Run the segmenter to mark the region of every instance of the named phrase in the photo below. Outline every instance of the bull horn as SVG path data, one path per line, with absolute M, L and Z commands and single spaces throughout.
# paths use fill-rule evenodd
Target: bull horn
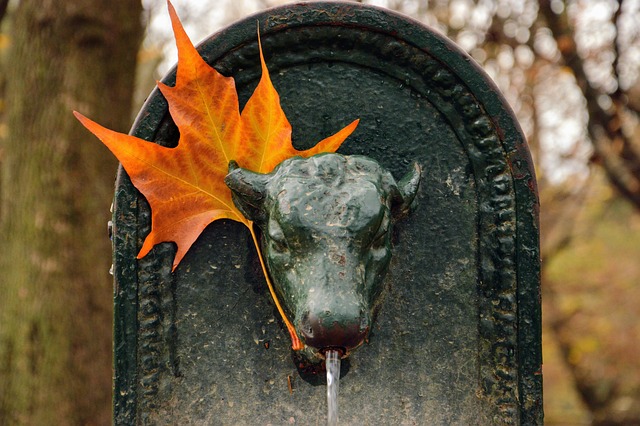
M 422 167 L 416 162 L 414 162 L 411 170 L 399 181 L 397 185 L 400 195 L 399 204 L 394 209 L 394 215 L 397 219 L 408 215 L 413 209 L 415 205 L 415 200 L 421 179 Z
M 263 207 L 267 192 L 266 187 L 270 179 L 270 175 L 257 173 L 239 167 L 235 161 L 229 162 L 229 172 L 225 179 L 225 183 L 230 189 L 232 193 L 232 198 L 236 206 L 245 217 L 252 221 L 260 221 L 266 217 Z

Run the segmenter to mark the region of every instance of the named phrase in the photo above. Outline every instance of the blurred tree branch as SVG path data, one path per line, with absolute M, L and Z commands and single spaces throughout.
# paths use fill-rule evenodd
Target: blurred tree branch
M 619 79 L 615 93 L 608 94 L 594 87 L 586 75 L 584 62 L 578 52 L 574 30 L 570 22 L 566 6 L 560 13 L 553 12 L 550 0 L 541 0 L 539 3 L 541 12 L 556 41 L 563 61 L 573 74 L 586 102 L 588 113 L 588 119 L 587 128 L 595 153 L 594 161 L 600 162 L 613 186 L 640 210 L 640 149 L 634 139 L 624 131 L 623 123 L 625 119 L 624 114 L 634 113 L 628 106 L 627 96 L 621 91 Z M 613 103 L 612 108 L 604 109 L 599 102 L 600 96 L 610 96 Z M 617 12 L 612 16 L 615 21 L 619 20 L 623 1 L 619 1 Z M 616 36 L 614 51 L 619 55 L 618 37 Z M 614 67 L 614 74 L 617 78 L 617 56 L 613 63 Z
M 614 403 L 616 399 L 620 397 L 620 383 L 619 378 L 613 377 L 610 384 L 606 386 L 598 385 L 598 378 L 593 376 L 583 365 L 572 361 L 572 353 L 575 349 L 575 337 L 571 321 L 583 313 L 578 309 L 568 314 L 562 312 L 557 303 L 545 303 L 547 322 L 553 331 L 565 365 L 574 378 L 576 390 L 585 403 L 594 414 L 594 425 L 615 425 L 620 423 L 606 420 L 608 407 Z M 548 285 L 543 288 L 543 296 L 548 300 L 559 300 L 560 296 L 553 285 Z M 605 420 L 601 421 L 604 416 Z
M 0 0 L 0 23 L 1 23 L 7 11 L 9 0 Z
M 549 261 L 563 250 L 569 247 L 574 236 L 576 219 L 582 210 L 590 188 L 589 178 L 586 182 L 581 183 L 576 191 L 571 191 L 563 188 L 559 188 L 554 190 L 548 189 L 540 194 L 541 204 L 546 205 L 546 210 L 541 216 L 541 225 L 544 237 L 541 241 L 540 255 L 542 265 L 546 265 Z

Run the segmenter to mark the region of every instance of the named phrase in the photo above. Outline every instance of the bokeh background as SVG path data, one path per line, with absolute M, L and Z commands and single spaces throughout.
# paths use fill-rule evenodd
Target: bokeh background
M 110 425 L 112 286 L 107 228 L 116 160 L 81 128 L 69 111 L 76 109 L 111 128 L 126 132 L 149 91 L 177 59 L 164 0 L 0 0 L 0 424 Z M 640 425 L 640 74 L 640 0 L 372 0 L 365 3 L 396 10 L 426 24 L 452 39 L 475 59 L 502 90 L 525 131 L 536 166 L 541 202 L 541 229 L 545 422 L 549 425 Z M 287 2 L 275 0 L 174 0 L 174 5 L 194 42 L 251 13 Z

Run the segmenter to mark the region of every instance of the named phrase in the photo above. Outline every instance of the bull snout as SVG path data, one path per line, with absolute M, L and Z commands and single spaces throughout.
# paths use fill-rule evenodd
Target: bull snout
M 345 355 L 363 343 L 368 333 L 370 326 L 370 319 L 365 310 L 360 309 L 355 312 L 345 312 L 324 310 L 319 312 L 312 311 L 308 311 L 303 314 L 300 324 L 300 331 L 303 339 L 307 345 L 313 347 L 321 353 L 329 349 L 336 349 L 340 351 Z

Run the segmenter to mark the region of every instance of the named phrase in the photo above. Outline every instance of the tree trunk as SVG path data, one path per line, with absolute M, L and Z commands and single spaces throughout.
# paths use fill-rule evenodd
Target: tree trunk
M 0 215 L 1 244 L 0 327 L 0 424 L 111 424 L 111 359 L 112 293 L 110 275 L 110 245 L 106 234 L 116 163 L 108 151 L 76 122 L 71 112 L 76 109 L 113 129 L 125 132 L 131 120 L 130 109 L 137 53 L 142 36 L 140 0 L 83 0 L 63 1 L 21 0 L 12 17 L 11 49 L 5 71 L 8 136 L 2 142 L 0 153 L 2 173 Z

